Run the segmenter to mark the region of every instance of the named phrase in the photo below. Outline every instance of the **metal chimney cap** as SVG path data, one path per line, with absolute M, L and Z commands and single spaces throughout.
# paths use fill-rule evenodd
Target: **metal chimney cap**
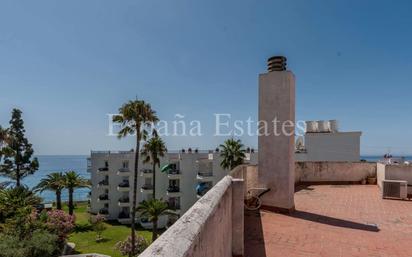
M 269 72 L 276 71 L 284 71 L 286 70 L 287 62 L 287 58 L 283 56 L 273 56 L 269 58 L 268 57 L 267 63 Z

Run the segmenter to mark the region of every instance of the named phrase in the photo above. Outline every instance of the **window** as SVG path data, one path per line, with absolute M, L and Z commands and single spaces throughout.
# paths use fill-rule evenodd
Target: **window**
M 126 160 L 122 162 L 122 168 L 127 169 L 129 168 L 129 161 Z

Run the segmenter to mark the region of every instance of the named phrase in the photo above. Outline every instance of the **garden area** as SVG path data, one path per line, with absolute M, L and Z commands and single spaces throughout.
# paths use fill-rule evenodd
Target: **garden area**
M 105 222 L 106 229 L 102 232 L 101 239 L 97 241 L 97 234 L 92 228 L 89 221 L 90 216 L 87 210 L 87 203 L 78 203 L 75 210 L 76 226 L 73 232 L 69 235 L 68 241 L 75 244 L 75 254 L 94 253 L 98 253 L 108 255 L 114 257 L 120 257 L 122 256 L 119 250 L 115 246 L 117 242 L 124 240 L 130 235 L 130 226 L 109 222 Z M 149 243 L 151 240 L 152 232 L 140 228 L 138 231 L 138 235 L 143 236 Z M 66 205 L 63 209 L 67 211 Z

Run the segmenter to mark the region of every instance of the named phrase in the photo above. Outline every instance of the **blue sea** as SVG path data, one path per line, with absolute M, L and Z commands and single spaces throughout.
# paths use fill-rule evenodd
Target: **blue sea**
M 87 172 L 87 155 L 42 155 L 36 156 L 39 161 L 39 168 L 34 174 L 27 177 L 21 181 L 30 188 L 32 188 L 38 184 L 40 180 L 49 174 L 55 172 L 63 172 L 67 171 L 72 170 L 76 171 L 79 175 L 87 179 L 90 179 L 90 173 Z M 84 188 L 82 189 L 76 189 L 74 193 L 74 199 L 77 201 L 83 201 L 88 199 L 88 194 L 91 189 Z M 55 201 L 55 196 L 54 192 L 45 191 L 39 195 L 43 198 L 43 202 L 51 202 Z M 62 194 L 62 200 L 67 202 L 68 198 L 68 194 L 66 190 Z M 4 178 L 0 178 L 0 182 L 7 180 Z

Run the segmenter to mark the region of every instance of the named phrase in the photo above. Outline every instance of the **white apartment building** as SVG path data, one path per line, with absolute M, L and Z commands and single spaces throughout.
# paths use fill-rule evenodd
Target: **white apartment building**
M 167 165 L 171 167 L 165 172 L 161 172 L 161 168 L 156 168 L 156 198 L 167 201 L 171 209 L 175 210 L 177 217 L 184 213 L 202 196 L 229 172 L 220 166 L 222 159 L 219 152 L 213 151 L 188 151 L 169 152 L 161 160 L 160 167 Z M 109 220 L 117 220 L 122 223 L 131 223 L 130 215 L 132 194 L 132 188 L 134 176 L 134 151 L 92 151 L 89 159 L 88 170 L 91 174 L 92 186 L 90 200 L 90 212 L 104 214 Z M 297 137 L 296 146 L 295 161 L 342 161 L 355 162 L 360 160 L 360 140 L 361 132 L 339 132 L 336 121 L 309 121 L 303 138 Z M 152 163 L 142 163 L 143 158 L 140 158 L 138 176 L 138 187 L 137 202 L 151 199 L 153 192 L 153 178 Z M 259 154 L 252 149 L 248 148 L 246 156 L 246 163 L 257 165 Z M 152 225 L 144 220 L 139 220 L 142 226 L 148 227 Z M 162 220 L 159 227 L 165 226 L 168 220 Z
M 211 151 L 196 151 L 191 151 L 168 153 L 161 160 L 160 167 L 170 165 L 169 171 L 161 172 L 161 168 L 156 166 L 156 198 L 161 198 L 169 203 L 170 208 L 174 210 L 178 216 L 182 215 L 186 211 L 202 196 L 214 185 L 224 177 L 229 171 L 222 169 L 220 165 L 221 161 L 220 153 Z M 127 224 L 131 222 L 130 214 L 133 190 L 132 190 L 134 175 L 134 152 L 130 151 L 124 152 L 98 151 L 92 151 L 89 159 L 88 170 L 91 174 L 91 178 L 92 186 L 90 198 L 90 213 L 99 213 L 106 216 L 108 220 L 117 220 L 121 223 Z M 138 176 L 138 186 L 137 203 L 153 198 L 153 177 L 152 164 L 148 163 L 142 163 L 142 158 L 140 158 Z M 251 151 L 246 154 L 246 162 L 253 164 L 257 164 L 257 154 Z M 142 226 L 148 227 L 152 225 L 143 219 L 139 221 Z M 160 221 L 160 228 L 168 221 Z

